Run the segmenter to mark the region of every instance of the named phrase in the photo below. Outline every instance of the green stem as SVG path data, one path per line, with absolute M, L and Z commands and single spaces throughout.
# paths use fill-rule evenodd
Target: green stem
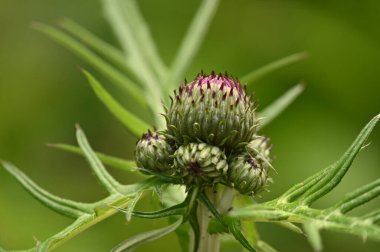
M 212 214 L 204 204 L 199 204 L 198 211 L 198 217 L 200 232 L 200 236 L 199 243 L 198 252 L 220 252 L 220 235 L 216 234 L 209 235 L 208 230 L 208 226 L 212 216 Z M 221 201 L 223 201 L 215 191 L 214 193 L 214 189 L 210 187 L 205 189 L 205 193 L 211 202 L 214 206 L 219 206 Z

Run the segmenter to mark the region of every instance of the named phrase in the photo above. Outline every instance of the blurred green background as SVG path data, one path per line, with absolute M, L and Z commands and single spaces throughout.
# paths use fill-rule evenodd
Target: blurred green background
M 274 165 L 278 171 L 270 193 L 263 194 L 263 201 L 278 195 L 290 186 L 328 165 L 341 155 L 367 121 L 380 112 L 380 0 L 354 1 L 222 0 L 205 42 L 186 77 L 190 81 L 201 68 L 205 70 L 228 71 L 236 76 L 242 76 L 249 71 L 271 61 L 298 51 L 307 51 L 310 55 L 309 60 L 284 68 L 259 81 L 253 86 L 262 108 L 302 79 L 306 84 L 305 93 L 264 131 L 273 141 Z M 0 157 L 11 161 L 42 186 L 55 194 L 77 200 L 94 201 L 106 195 L 105 191 L 96 181 L 82 158 L 47 148 L 43 143 L 52 142 L 75 143 L 74 124 L 80 122 L 95 149 L 131 159 L 136 139 L 114 119 L 92 93 L 79 68 L 91 69 L 82 61 L 43 35 L 30 29 L 30 23 L 35 20 L 54 25 L 62 16 L 72 18 L 111 43 L 118 45 L 103 15 L 100 1 L 80 1 L 70 2 L 62 0 L 0 0 Z M 54 213 L 35 200 L 4 170 L 0 168 L 0 245 L 6 249 L 25 249 L 34 245 L 35 239 L 44 240 L 69 224 L 72 220 Z M 156 1 L 140 0 L 141 9 L 150 24 L 153 35 L 166 62 L 170 62 L 192 16 L 201 1 L 167 0 Z M 101 223 L 62 246 L 56 251 L 107 251 L 125 238 L 140 231 L 160 226 L 164 222 L 135 220 L 127 225 L 124 216 L 119 214 Z M 371 145 L 361 153 L 340 186 L 329 195 L 317 202 L 316 207 L 329 206 L 346 192 L 380 177 L 380 128 L 371 135 Z M 273 225 L 258 225 L 263 239 L 282 251 L 311 251 L 305 238 Z M 379 251 L 380 244 L 341 234 L 322 232 L 325 251 Z M 174 235 L 170 235 L 136 250 L 141 251 L 176 251 L 180 248 Z M 359 214 L 380 205 L 378 199 L 352 213 Z M 134 177 L 111 170 L 122 182 L 134 181 Z M 236 247 L 230 247 L 229 251 L 236 251 Z

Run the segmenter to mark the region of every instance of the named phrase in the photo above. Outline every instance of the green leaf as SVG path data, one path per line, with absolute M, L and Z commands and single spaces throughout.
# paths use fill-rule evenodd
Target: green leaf
M 258 246 L 258 242 L 260 241 L 260 237 L 256 227 L 256 225 L 254 222 L 245 220 L 240 220 L 241 231 L 244 236 L 245 237 L 246 237 L 248 243 L 253 245 L 253 247 L 256 246 Z
M 214 219 L 211 219 L 208 226 L 207 231 L 210 234 L 215 234 L 228 233 L 229 231 L 227 226 L 226 225 L 222 225 L 216 218 L 212 218 Z
M 83 214 L 90 213 L 91 211 L 91 204 L 83 203 L 65 199 L 61 198 L 50 193 L 40 187 L 29 178 L 25 174 L 12 164 L 8 162 L 0 161 L 1 165 L 11 174 L 15 177 L 22 186 L 34 197 L 46 206 L 55 211 L 59 213 L 73 218 L 77 218 Z
M 201 4 L 190 25 L 186 34 L 183 39 L 175 58 L 171 66 L 170 77 L 168 82 L 168 90 L 170 91 L 175 88 L 180 80 L 184 78 L 184 75 L 199 49 L 214 16 L 218 6 L 220 0 L 204 0 Z
M 165 125 L 165 119 L 160 115 L 163 111 L 161 104 L 163 95 L 162 84 L 160 79 L 162 72 L 158 77 L 152 68 L 152 64 L 157 68 L 163 68 L 159 62 L 158 64 L 158 56 L 155 49 L 147 28 L 138 11 L 136 4 L 130 2 L 124 4 L 129 4 L 130 6 L 123 7 L 122 1 L 116 0 L 103 0 L 103 4 L 106 17 L 113 29 L 125 53 L 125 57 L 131 66 L 131 70 L 134 71 L 135 76 L 145 87 L 145 94 L 146 100 L 153 113 L 153 118 L 157 128 L 163 128 Z M 124 10 L 130 8 L 131 8 L 132 5 L 132 10 Z M 148 59 L 146 56 L 153 57 Z
M 281 200 L 285 202 L 292 202 L 298 199 L 303 199 L 304 204 L 310 204 L 330 191 L 338 184 L 346 173 L 353 161 L 356 156 L 359 152 L 380 118 L 380 115 L 375 116 L 363 129 L 350 147 L 345 153 L 338 161 L 317 173 L 302 182 L 297 184 L 290 189 L 281 196 Z
M 155 171 L 150 170 L 148 169 L 142 168 L 138 168 L 140 171 L 146 173 L 147 175 L 151 175 L 160 178 L 160 179 L 169 183 L 178 184 L 180 183 L 180 177 L 178 176 L 174 176 L 165 174 Z
M 61 27 L 72 34 L 78 38 L 84 43 L 111 62 L 119 67 L 127 73 L 131 72 L 130 68 L 129 61 L 126 61 L 125 57 L 123 56 L 123 52 L 116 48 L 99 38 L 88 30 L 75 22 L 67 18 L 63 18 L 59 23 L 60 27 Z
M 94 203 L 92 208 L 94 213 L 90 214 L 84 214 L 77 218 L 76 221 L 56 234 L 44 241 L 36 246 L 35 250 L 40 251 L 50 251 L 60 246 L 72 238 L 96 224 L 118 212 L 114 207 L 126 207 L 130 201 L 130 197 L 125 197 L 119 194 L 117 195 L 112 195 L 98 202 Z M 142 186 L 139 184 L 134 185 L 136 188 Z
M 323 248 L 318 226 L 316 222 L 311 221 L 307 221 L 309 222 L 304 223 L 304 229 L 308 239 L 314 250 L 315 251 L 317 252 L 322 251 Z
M 122 187 L 120 183 L 119 183 L 108 173 L 103 165 L 92 149 L 84 133 L 80 128 L 78 125 L 77 128 L 76 134 L 78 143 L 86 158 L 99 181 L 108 191 L 110 194 L 117 193 L 121 193 L 122 189 L 120 188 Z
M 99 152 L 95 152 L 95 153 L 100 160 L 100 161 L 109 166 L 115 168 L 116 168 L 124 171 L 136 173 L 135 174 L 140 176 L 144 176 L 144 174 L 140 173 L 137 168 L 135 162 L 131 160 L 127 160 L 120 158 L 104 154 Z M 72 145 L 59 143 L 49 143 L 48 146 L 51 147 L 82 156 L 84 155 L 82 150 L 78 147 Z
M 39 23 L 33 23 L 33 28 L 43 33 L 49 37 L 53 39 L 73 52 L 82 58 L 94 67 L 114 83 L 124 90 L 141 106 L 146 107 L 146 102 L 144 98 L 142 90 L 138 86 L 138 85 L 129 79 L 118 70 L 111 65 L 106 62 L 80 43 L 63 32 L 55 28 L 45 24 Z
M 279 116 L 304 90 L 304 85 L 302 84 L 298 84 L 296 85 L 290 89 L 280 97 L 261 112 L 258 113 L 258 117 L 262 119 L 260 124 L 259 127 L 262 128 L 269 124 L 272 120 Z
M 177 205 L 167 208 L 158 211 L 152 212 L 145 212 L 135 211 L 133 212 L 133 216 L 142 218 L 151 219 L 155 219 L 160 218 L 173 216 L 178 215 L 182 215 L 184 214 L 186 209 L 184 205 L 182 203 L 178 205 Z M 120 209 L 120 211 L 125 212 L 125 210 L 124 209 Z
M 223 218 L 223 217 L 218 211 L 212 203 L 207 197 L 207 195 L 203 192 L 202 191 L 199 195 L 199 199 L 208 209 L 215 217 L 221 225 L 227 228 L 228 228 L 228 230 L 235 238 L 240 244 L 250 251 L 255 251 L 253 247 L 252 247 L 244 236 L 241 231 L 240 221 L 236 219 L 228 218 Z
M 328 175 L 324 177 L 320 180 L 314 185 L 306 192 L 300 197 L 304 203 L 308 205 L 312 203 L 324 195 L 329 192 L 338 185 L 348 170 L 352 163 L 354 159 L 364 145 L 367 139 L 379 120 L 380 119 L 380 115 L 377 115 L 365 126 L 349 149 L 346 152 L 336 163 L 332 165 L 332 168 Z
M 176 235 L 178 239 L 180 247 L 182 252 L 189 252 L 194 251 L 193 248 L 194 244 L 192 244 L 194 239 L 193 236 L 193 232 L 189 223 L 185 223 L 179 227 L 175 230 Z M 169 219 L 173 219 L 176 217 L 172 217 Z
M 277 250 L 275 249 L 267 243 L 261 240 L 260 239 L 257 243 L 257 249 L 256 249 L 257 251 L 270 252 L 277 252 Z
M 246 238 L 245 238 L 240 229 L 240 221 L 236 219 L 228 219 L 226 220 L 228 227 L 229 231 L 240 244 L 249 251 L 255 251 L 255 249 L 251 246 Z
M 199 197 L 199 199 L 208 209 L 216 218 L 220 223 L 226 227 L 227 227 L 225 222 L 222 216 L 215 207 L 211 201 L 210 201 L 205 193 L 206 192 L 200 192 Z
M 84 70 L 83 71 L 97 96 L 106 106 L 114 116 L 122 122 L 124 126 L 137 136 L 139 137 L 151 127 L 149 125 L 131 113 L 124 108 L 104 89 L 101 85 L 91 74 Z
M 123 8 L 120 1 L 116 0 L 103 0 L 103 4 L 105 13 L 107 19 L 111 25 L 125 53 L 126 60 L 132 62 L 131 65 L 136 77 L 139 78 L 140 82 L 145 85 L 150 93 L 160 95 L 161 91 L 157 82 L 157 78 L 152 71 L 150 62 L 146 59 L 142 48 L 140 43 L 135 35 L 134 28 L 130 22 L 130 19 L 123 12 Z
M 379 196 L 380 194 L 380 179 L 375 180 L 375 181 L 364 186 L 345 196 L 343 200 L 340 201 L 337 205 L 332 207 L 332 211 L 338 210 L 342 213 L 346 213 L 352 210 L 357 207 L 362 205 Z
M 191 226 L 193 232 L 193 236 L 194 240 L 193 243 L 194 245 L 192 249 L 190 247 L 189 252 L 193 251 L 194 252 L 198 251 L 199 244 L 200 240 L 200 229 L 197 212 L 198 204 L 199 203 L 195 202 L 193 207 L 188 217 L 188 220 Z
M 287 228 L 287 229 L 299 234 L 303 234 L 303 232 L 301 228 L 300 228 L 296 225 L 290 222 L 286 221 L 279 221 L 274 223 L 285 228 Z
M 140 192 L 135 195 L 135 196 L 132 200 L 130 204 L 126 209 L 126 220 L 129 221 L 131 220 L 133 212 L 135 208 L 137 203 L 140 199 L 142 195 L 142 192 Z
M 379 195 L 379 179 L 362 187 L 347 195 L 344 199 L 334 206 L 326 209 L 314 209 L 310 207 L 311 203 L 327 193 L 337 186 L 347 171 L 355 157 L 365 144 L 365 142 L 379 120 L 380 115 L 375 117 L 365 126 L 349 149 L 345 153 L 337 162 L 319 172 L 293 187 L 277 199 L 267 202 L 235 209 L 228 213 L 228 216 L 237 219 L 245 219 L 253 221 L 278 222 L 282 222 L 286 221 L 296 223 L 303 223 L 314 246 L 318 251 L 321 247 L 316 229 L 321 230 L 328 230 L 360 236 L 364 239 L 368 238 L 376 241 L 380 241 L 380 226 L 374 224 L 380 220 L 380 209 L 361 217 L 347 216 L 345 213 L 365 203 Z
M 303 52 L 299 52 L 301 53 L 296 53 L 285 57 L 270 63 L 259 68 L 254 70 L 246 75 L 241 79 L 242 83 L 248 83 L 248 86 L 252 85 L 255 81 L 264 76 L 276 70 L 300 61 L 303 60 L 308 57 L 307 53 Z
M 376 223 L 380 222 L 380 209 L 378 209 L 363 216 L 362 218 L 372 223 Z
M 138 44 L 143 55 L 147 62 L 151 64 L 157 75 L 162 77 L 167 73 L 167 69 L 160 56 L 158 52 L 154 41 L 151 34 L 148 26 L 141 14 L 141 13 L 135 0 L 130 0 L 126 1 L 121 1 L 120 4 L 125 18 L 132 29 L 133 34 Z
M 190 189 L 184 201 L 180 203 L 175 205 L 158 211 L 152 212 L 139 212 L 137 211 L 133 212 L 133 216 L 144 218 L 153 219 L 172 216 L 177 215 L 183 215 L 185 221 L 191 212 L 195 205 L 196 200 L 199 192 L 198 188 L 194 189 Z M 122 209 L 121 211 L 126 212 L 126 211 Z
M 176 222 L 166 227 L 158 229 L 144 233 L 139 234 L 124 241 L 114 248 L 112 251 L 115 252 L 130 251 L 136 247 L 157 239 L 158 239 L 176 230 L 182 223 L 182 217 L 180 217 Z

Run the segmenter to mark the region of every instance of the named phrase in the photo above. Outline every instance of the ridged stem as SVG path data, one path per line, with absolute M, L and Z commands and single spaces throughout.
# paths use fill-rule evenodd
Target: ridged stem
M 199 243 L 198 252 L 219 252 L 220 248 L 220 235 L 216 234 L 210 235 L 207 230 L 210 221 L 213 215 L 204 204 L 199 204 L 198 209 L 198 219 L 200 231 L 200 238 Z M 210 187 L 205 189 L 205 193 L 213 205 L 218 206 L 220 201 L 218 195 L 213 188 Z

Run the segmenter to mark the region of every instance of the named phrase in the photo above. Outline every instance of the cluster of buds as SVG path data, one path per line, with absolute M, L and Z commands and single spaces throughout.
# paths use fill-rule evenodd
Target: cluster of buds
M 148 132 L 138 141 L 135 153 L 137 166 L 144 172 L 158 173 L 180 177 L 181 183 L 189 187 L 194 186 L 214 186 L 219 183 L 232 187 L 244 194 L 254 195 L 264 188 L 268 180 L 268 170 L 270 166 L 270 148 L 267 138 L 257 135 L 258 118 L 256 116 L 256 104 L 251 101 L 252 97 L 247 95 L 246 86 L 242 87 L 240 83 L 229 76 L 212 72 L 210 75 L 200 74 L 192 82 L 183 84 L 174 93 L 169 108 L 165 108 L 165 116 L 167 127 L 164 131 Z

